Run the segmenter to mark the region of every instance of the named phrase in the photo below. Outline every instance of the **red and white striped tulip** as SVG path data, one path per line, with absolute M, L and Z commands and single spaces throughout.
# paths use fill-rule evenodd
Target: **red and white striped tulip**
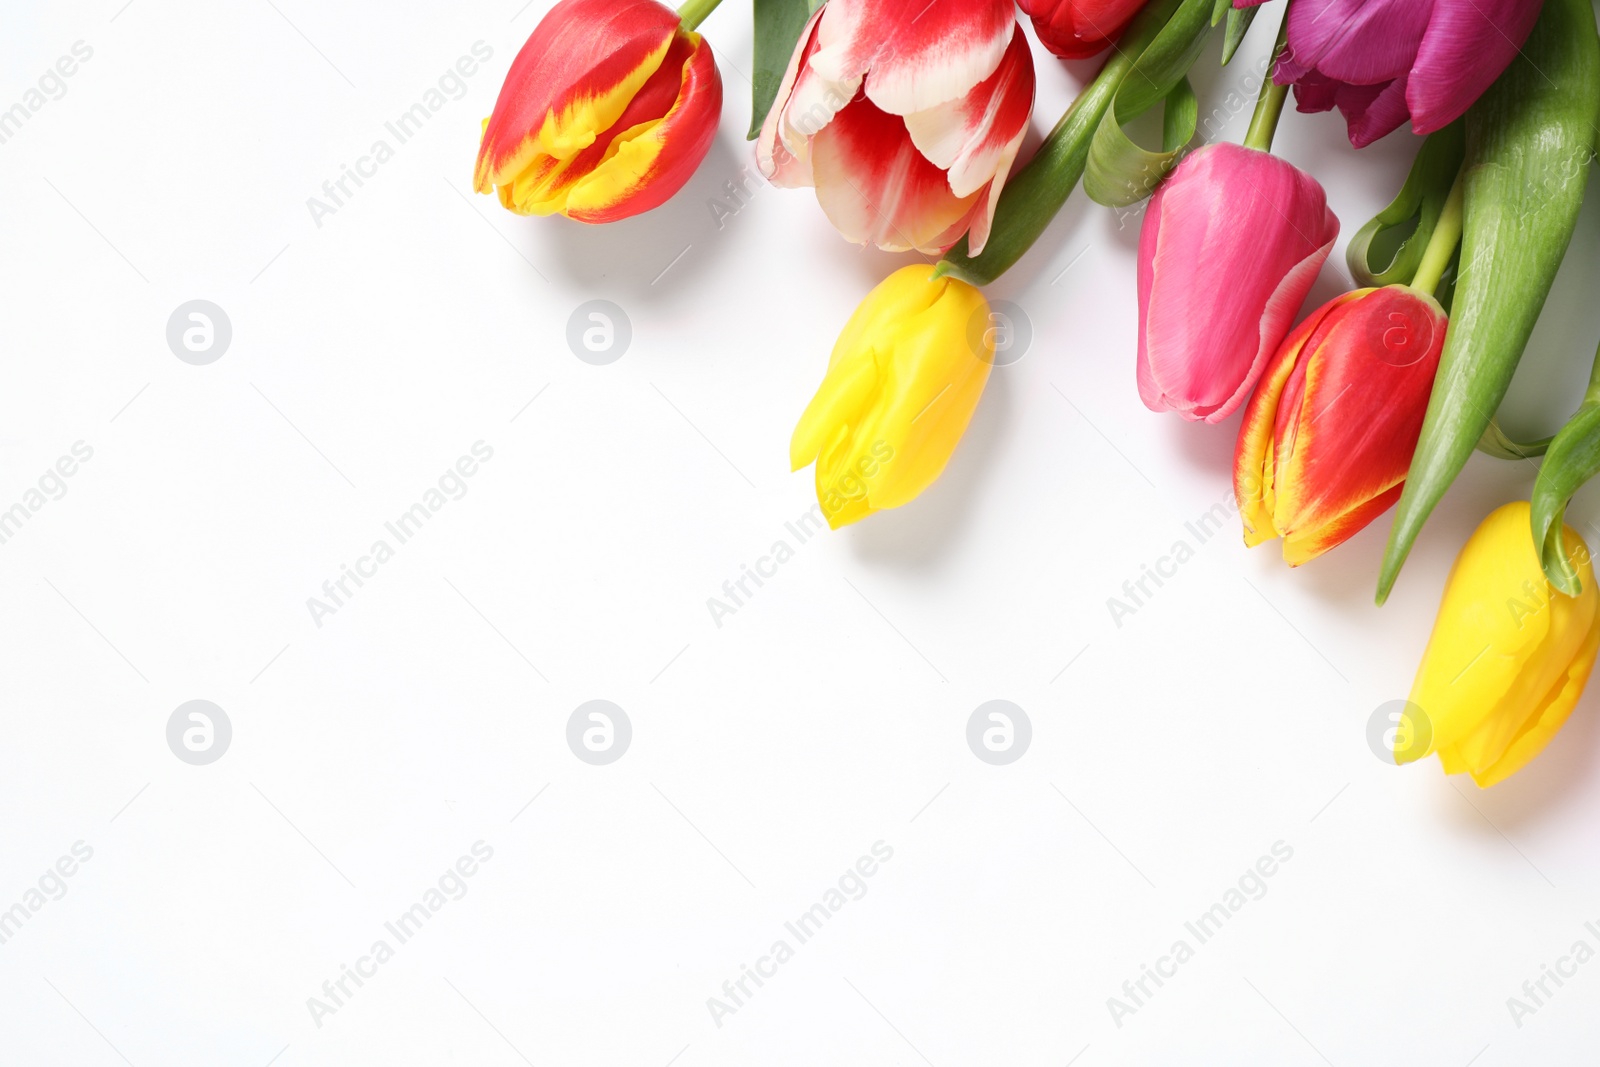
M 583 222 L 604 223 L 636 215 L 664 203 L 685 184 L 710 148 L 721 112 L 722 85 L 710 48 L 699 34 L 683 26 L 679 14 L 656 0 L 560 0 L 541 21 L 515 59 L 484 129 L 473 184 L 480 194 L 497 190 L 503 206 L 518 214 L 560 214 Z
M 885 0 L 829 0 L 805 27 L 756 146 L 759 169 L 776 186 L 813 186 L 826 216 L 847 240 L 888 250 L 940 254 L 966 234 L 973 255 L 986 243 L 1000 192 L 1020 148 L 1032 107 L 1035 83 L 1031 53 L 1008 0 L 941 0 L 932 4 Z

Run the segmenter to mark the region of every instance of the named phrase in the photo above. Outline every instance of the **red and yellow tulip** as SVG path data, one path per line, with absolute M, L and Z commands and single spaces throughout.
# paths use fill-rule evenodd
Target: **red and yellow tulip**
M 490 118 L 485 123 L 473 184 L 478 193 L 497 191 L 504 207 L 520 214 L 562 214 L 582 222 L 604 223 L 639 214 L 663 203 L 685 184 L 710 148 L 721 112 L 721 81 L 710 48 L 699 34 L 684 27 L 678 13 L 655 0 L 560 0 L 540 22 L 512 64 Z
M 1270 360 L 1245 412 L 1235 453 L 1235 488 L 1248 546 L 1281 536 L 1284 560 L 1297 566 L 1342 543 L 1393 504 L 1400 494 L 1421 428 L 1448 325 L 1444 311 L 1431 296 L 1409 287 L 1396 285 L 1345 293 L 1319 308 L 1289 335 Z

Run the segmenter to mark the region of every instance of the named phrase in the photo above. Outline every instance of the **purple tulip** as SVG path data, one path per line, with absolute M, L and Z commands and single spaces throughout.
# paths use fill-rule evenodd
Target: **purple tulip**
M 1288 13 L 1288 48 L 1273 73 L 1277 84 L 1294 84 L 1300 112 L 1321 112 L 1337 107 L 1346 119 L 1351 143 L 1359 148 L 1410 122 L 1418 135 L 1434 132 L 1460 117 L 1512 61 L 1536 20 L 1543 0 L 1293 0 Z M 1254 7 L 1265 0 L 1233 0 L 1236 7 Z

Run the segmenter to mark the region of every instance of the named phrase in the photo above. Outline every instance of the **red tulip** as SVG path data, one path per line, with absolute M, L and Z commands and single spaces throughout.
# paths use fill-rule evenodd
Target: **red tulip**
M 1019 6 L 1031 19 L 1040 41 L 1051 52 L 1060 57 L 1076 59 L 1092 56 L 1109 47 L 1147 0 L 1018 0 Z
M 721 110 L 721 82 L 709 47 L 698 33 L 682 28 L 678 13 L 655 0 L 560 0 L 540 22 L 512 64 L 490 118 L 486 121 L 475 173 L 474 188 L 483 194 L 497 188 L 503 206 L 519 214 L 562 214 L 586 223 L 610 222 L 658 207 L 685 184 L 710 148 Z
M 1446 332 L 1446 314 L 1430 295 L 1399 285 L 1345 293 L 1321 307 L 1298 326 L 1275 353 L 1245 411 L 1235 455 L 1235 488 L 1248 546 L 1282 536 L 1284 560 L 1297 566 L 1343 542 L 1388 508 L 1400 494 L 1422 426 Z
M 1222 421 L 1242 403 L 1287 332 L 1338 235 L 1338 220 L 1327 207 L 1324 191 L 1315 179 L 1275 156 L 1227 142 L 1199 148 L 1182 162 L 1151 198 L 1141 231 L 1138 259 L 1140 327 L 1137 371 L 1140 397 L 1152 411 L 1174 410 L 1193 420 Z
M 813 186 L 825 214 L 846 239 L 891 250 L 940 254 L 966 233 L 973 255 L 986 243 L 997 200 L 1025 133 L 1034 95 L 1034 70 L 1028 44 L 1013 15 L 1010 0 L 943 0 L 933 3 L 906 3 L 901 0 L 829 0 L 805 27 L 757 144 L 758 167 L 773 184 L 790 187 Z

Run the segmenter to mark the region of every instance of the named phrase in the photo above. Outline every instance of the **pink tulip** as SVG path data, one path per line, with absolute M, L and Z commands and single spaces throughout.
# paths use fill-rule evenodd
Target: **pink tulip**
M 1541 9 L 1542 0 L 1298 0 L 1288 8 L 1288 49 L 1273 73 L 1277 84 L 1295 84 L 1298 110 L 1319 113 L 1338 107 L 1346 120 L 1351 143 L 1359 148 L 1397 129 L 1409 119 L 1415 134 L 1432 133 L 1461 116 L 1507 67 L 1528 35 Z M 1254 6 L 1265 0 L 1234 0 L 1236 8 Z
M 1266 363 L 1283 340 L 1333 245 L 1339 226 L 1320 185 L 1314 178 L 1271 154 L 1226 142 L 1199 148 L 1180 164 L 1150 201 L 1141 231 L 1138 265 L 1139 333 L 1137 371 L 1141 400 L 1153 411 L 1177 411 L 1187 418 L 1214 423 L 1225 419 L 1249 394 Z
M 1008 0 L 942 0 L 936 3 L 908 3 L 903 0 L 829 0 L 806 25 L 757 143 L 757 162 L 763 175 L 780 187 L 812 186 L 829 221 L 849 240 L 890 250 L 941 254 L 965 234 L 973 255 L 985 245 L 1000 192 L 1020 147 L 1032 107 L 1035 82 L 1031 52 Z

